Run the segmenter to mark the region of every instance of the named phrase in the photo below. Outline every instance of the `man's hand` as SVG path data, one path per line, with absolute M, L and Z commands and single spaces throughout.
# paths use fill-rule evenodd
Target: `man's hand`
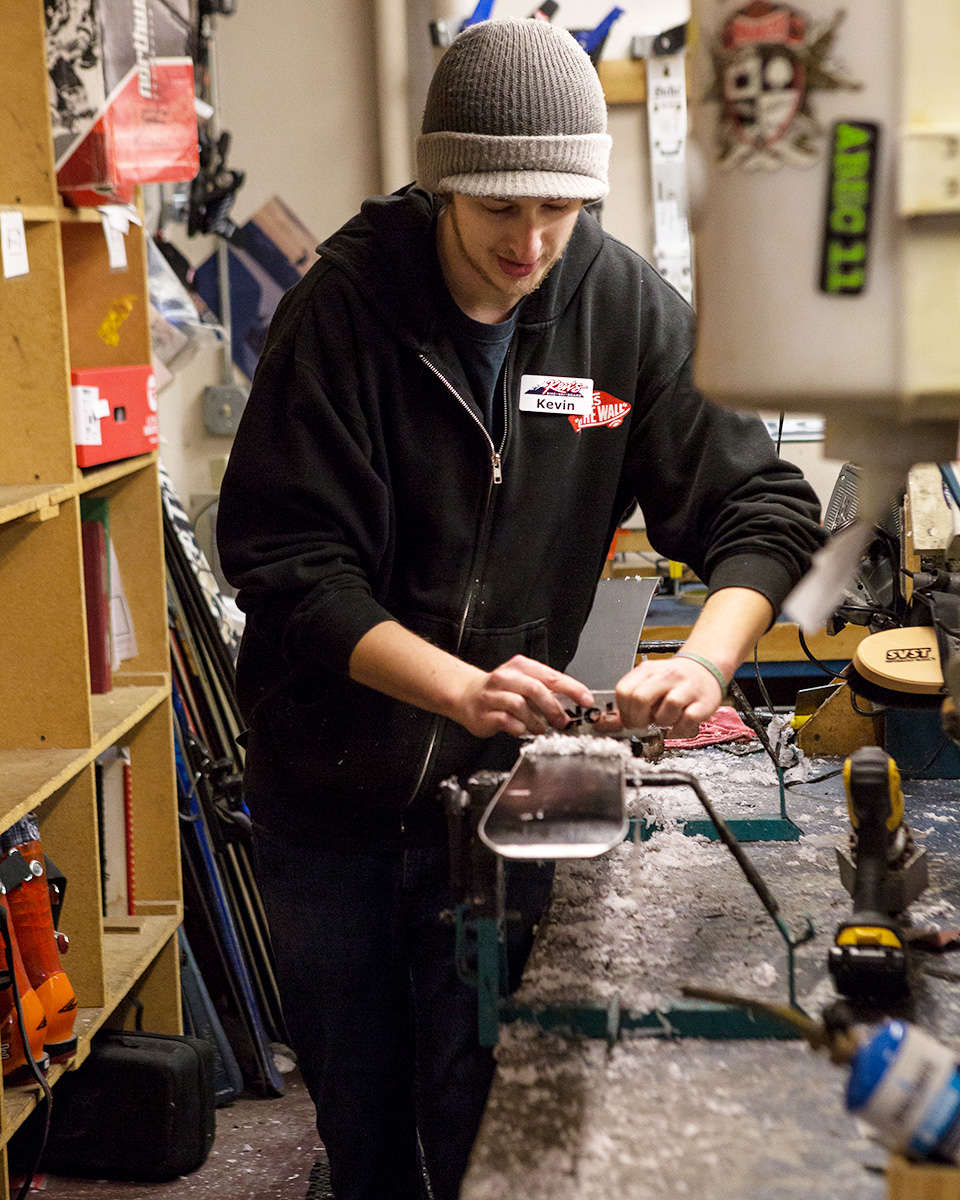
M 459 701 L 449 715 L 476 736 L 487 737 L 502 731 L 518 736 L 546 733 L 550 728 L 563 731 L 571 719 L 558 693 L 585 707 L 591 707 L 594 703 L 592 694 L 582 683 L 535 660 L 517 655 L 489 673 L 481 673 L 469 680 Z
M 677 737 L 694 737 L 700 724 L 715 712 L 723 698 L 719 683 L 710 671 L 691 659 L 673 658 L 666 660 L 648 660 L 638 665 L 620 680 L 616 688 L 617 706 L 622 724 L 627 729 L 656 725 Z
M 644 661 L 625 675 L 616 686 L 617 704 L 624 728 L 640 728 L 654 723 L 678 737 L 695 737 L 700 724 L 715 712 L 723 698 L 720 684 L 710 669 L 691 658 L 676 658 Z M 771 624 L 775 614 L 770 602 L 761 594 L 748 588 L 728 587 L 711 594 L 706 601 L 682 649 L 708 659 L 729 680 L 759 638 Z
M 582 683 L 541 663 L 518 654 L 488 673 L 431 644 L 392 621 L 385 621 L 369 630 L 358 642 L 349 661 L 351 678 L 384 693 L 456 721 L 477 737 L 488 737 L 502 731 L 518 736 L 565 729 L 570 719 L 560 696 L 588 708 L 594 705 L 593 695 Z

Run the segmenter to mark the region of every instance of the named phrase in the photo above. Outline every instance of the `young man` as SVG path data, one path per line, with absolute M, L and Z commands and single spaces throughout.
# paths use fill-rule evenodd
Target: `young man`
M 607 194 L 608 137 L 603 92 L 589 59 L 567 32 L 541 21 L 504 20 L 472 26 L 447 50 L 430 85 L 418 147 L 418 186 L 367 201 L 360 214 L 320 247 L 321 260 L 280 305 L 231 456 L 220 501 L 219 549 L 248 619 L 237 673 L 240 701 L 250 727 L 245 779 L 260 880 L 274 939 L 289 1031 L 316 1108 L 338 1200 L 420 1197 L 422 1157 L 436 1200 L 455 1198 L 486 1097 L 493 1060 L 476 1045 L 476 995 L 455 976 L 452 931 L 439 915 L 450 903 L 440 780 L 513 764 L 520 736 L 565 727 L 564 697 L 590 705 L 590 692 L 562 672 L 575 651 L 614 529 L 637 500 L 657 551 L 690 564 L 709 585 L 709 597 L 681 655 L 633 669 L 618 685 L 619 709 L 628 725 L 658 724 L 688 734 L 720 704 L 724 684 L 768 625 L 820 541 L 817 502 L 798 471 L 777 458 L 763 423 L 711 405 L 691 383 L 692 315 L 686 303 L 637 255 L 610 237 L 583 205 Z M 514 871 L 507 905 L 524 916 L 514 931 L 513 968 L 516 977 L 549 890 L 549 871 Z

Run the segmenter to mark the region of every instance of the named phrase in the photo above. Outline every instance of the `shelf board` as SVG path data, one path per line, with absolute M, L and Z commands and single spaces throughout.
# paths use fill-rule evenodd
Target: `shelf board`
M 79 1026 L 85 1037 L 91 1037 L 114 1011 L 136 981 L 140 979 L 182 921 L 182 913 L 178 903 L 175 912 L 141 917 L 142 926 L 139 932 L 104 932 L 104 1004 L 101 1009 L 78 1009 Z
M 0 750 L 0 811 L 5 829 L 38 806 L 43 800 L 68 783 L 91 761 L 90 751 L 86 749 L 70 749 L 48 748 L 36 750 Z
M 75 1031 L 78 1037 L 77 1055 L 67 1064 L 54 1064 L 47 1075 L 47 1081 L 54 1085 L 65 1071 L 79 1066 L 87 1057 L 92 1039 L 176 931 L 182 919 L 179 909 L 176 913 L 145 917 L 140 931 L 136 933 L 104 933 L 104 948 L 106 965 L 104 1003 L 102 1007 L 77 1009 Z M 9 1089 L 3 1096 L 3 1130 L 5 1141 L 19 1128 L 36 1106 L 42 1092 L 37 1085 L 31 1084 Z
M 50 502 L 51 485 L 38 483 L 31 485 L 18 485 L 0 486 L 0 525 L 49 507 Z
M 56 209 L 56 216 L 62 223 L 99 223 L 101 219 L 101 214 L 98 208 L 92 207 L 71 208 L 63 206 Z
M 155 684 L 114 687 L 111 692 L 91 697 L 95 740 L 91 747 L 0 750 L 0 818 L 5 828 L 39 806 L 47 798 L 70 781 L 102 752 L 137 724 L 163 701 L 170 691 L 169 675 L 157 674 Z
M 150 453 L 86 469 L 75 486 L 78 493 L 85 493 L 89 491 L 134 474 L 154 464 L 158 457 L 156 450 Z
M 0 487 L 0 525 L 60 504 L 79 495 L 135 474 L 153 465 L 158 459 L 157 451 L 85 470 L 73 481 L 4 485 Z
M 168 675 L 158 673 L 156 683 L 151 685 L 125 686 L 114 686 L 110 692 L 91 696 L 94 734 L 94 743 L 90 753 L 91 758 L 96 757 L 158 706 L 170 691 L 170 681 Z
M 7 1141 L 24 1122 L 37 1105 L 41 1096 L 40 1088 L 34 1084 L 25 1084 L 20 1086 L 5 1089 L 3 1100 L 3 1123 L 4 1136 Z M 47 1082 L 52 1086 L 75 1062 L 78 1066 L 81 1060 L 78 1047 L 78 1054 L 70 1064 L 53 1064 L 46 1073 Z
M 25 223 L 38 222 L 47 222 L 56 221 L 58 217 L 58 208 L 52 205 L 34 205 L 0 204 L 0 211 L 20 212 Z
M 762 636 L 758 644 L 758 661 L 763 662 L 807 662 L 799 642 L 798 625 L 785 621 L 775 623 L 767 633 Z M 807 644 L 813 654 L 823 661 L 848 660 L 868 632 L 864 627 L 847 626 L 838 634 L 830 637 L 822 630 L 806 637 Z M 692 608 L 690 623 L 683 625 L 667 625 L 645 624 L 641 636 L 641 640 L 683 641 L 687 638 L 699 610 Z M 661 654 L 649 654 L 650 658 L 667 657 Z

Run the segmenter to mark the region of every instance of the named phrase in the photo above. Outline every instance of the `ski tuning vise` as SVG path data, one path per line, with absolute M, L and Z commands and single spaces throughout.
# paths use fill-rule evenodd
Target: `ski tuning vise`
M 534 742 L 526 747 L 511 772 L 494 795 L 480 821 L 477 834 L 485 845 L 504 858 L 541 860 L 593 857 L 604 853 L 625 839 L 628 829 L 624 760 L 617 743 L 609 739 L 561 737 L 556 744 L 549 737 L 543 750 Z

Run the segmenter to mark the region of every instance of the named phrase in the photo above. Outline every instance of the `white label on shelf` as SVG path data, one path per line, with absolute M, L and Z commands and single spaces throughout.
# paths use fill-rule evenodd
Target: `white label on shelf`
M 129 229 L 130 219 L 128 205 L 102 205 L 97 207 L 101 215 L 101 219 L 107 222 L 122 234 L 126 235 Z
M 98 211 L 102 214 L 106 214 L 114 225 L 124 233 L 128 233 L 129 225 L 132 223 L 142 227 L 143 222 L 136 208 L 132 203 L 118 205 L 114 204 L 97 206 Z
M 0 212 L 0 256 L 3 266 L 3 274 L 5 278 L 29 274 L 29 266 L 24 225 L 22 213 L 14 211 Z
M 108 252 L 108 261 L 111 269 L 127 269 L 127 260 L 124 233 L 118 227 L 109 214 L 101 210 L 101 222 Z
M 74 441 L 76 445 L 102 445 L 100 421 L 101 416 L 109 415 L 109 407 L 100 398 L 98 390 L 95 386 L 75 385 L 70 388 L 72 406 Z

